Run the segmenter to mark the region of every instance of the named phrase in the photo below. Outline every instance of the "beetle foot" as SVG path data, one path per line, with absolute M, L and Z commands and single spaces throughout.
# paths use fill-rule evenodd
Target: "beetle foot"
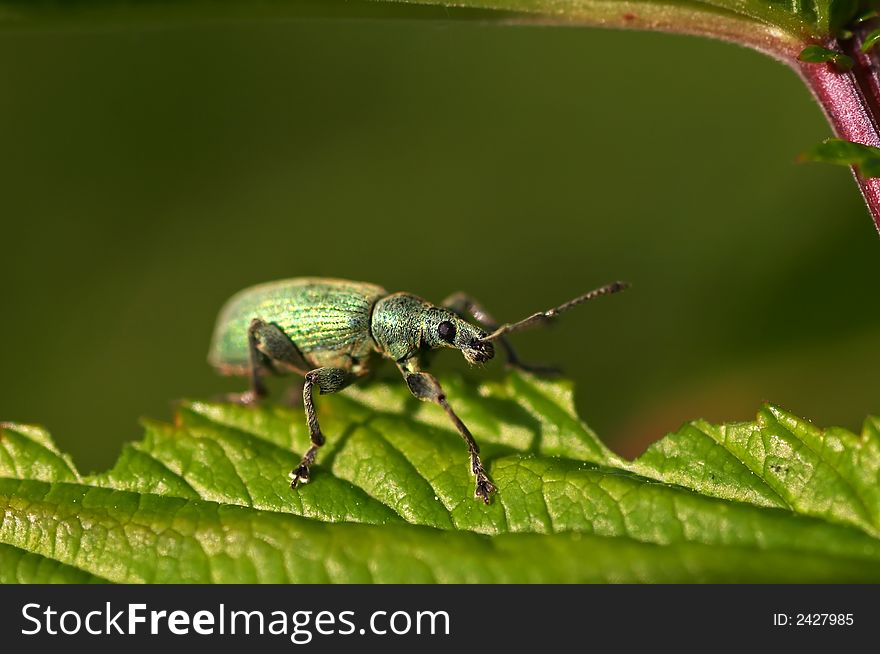
M 298 467 L 289 473 L 290 483 L 290 487 L 295 490 L 299 484 L 307 484 L 310 480 L 309 466 L 302 464 L 301 463 Z
M 482 499 L 484 503 L 488 505 L 491 497 L 498 489 L 491 483 L 486 475 L 481 471 L 477 476 L 475 492 L 475 498 Z

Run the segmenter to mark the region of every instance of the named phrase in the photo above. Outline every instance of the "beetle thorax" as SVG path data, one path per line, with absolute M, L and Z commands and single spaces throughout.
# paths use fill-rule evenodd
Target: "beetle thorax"
M 378 350 L 386 356 L 395 360 L 403 359 L 415 354 L 421 344 L 422 314 L 431 305 L 420 297 L 406 293 L 396 293 L 378 300 L 374 307 L 371 320 L 371 333 Z

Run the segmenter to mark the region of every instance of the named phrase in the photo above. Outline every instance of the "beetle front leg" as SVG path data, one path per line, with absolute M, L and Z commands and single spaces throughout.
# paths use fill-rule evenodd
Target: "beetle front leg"
M 442 305 L 465 319 L 471 318 L 490 333 L 499 328 L 499 324 L 474 297 L 462 292 L 458 292 L 445 299 Z M 555 366 L 532 365 L 522 362 L 513 347 L 505 336 L 501 336 L 498 340 L 504 349 L 506 354 L 508 366 L 514 368 L 540 374 L 557 374 L 561 371 Z
M 434 376 L 428 373 L 408 370 L 405 366 L 400 366 L 401 371 L 412 394 L 420 400 L 433 402 L 440 405 L 444 410 L 466 443 L 469 451 L 471 470 L 476 478 L 475 497 L 482 500 L 488 505 L 491 497 L 497 490 L 488 477 L 479 456 L 479 447 L 466 425 L 461 420 L 452 409 L 447 400 L 444 391 Z
M 325 438 L 320 428 L 313 400 L 313 389 L 316 385 L 321 394 L 332 393 L 343 389 L 353 381 L 353 376 L 349 371 L 339 368 L 318 368 L 306 374 L 303 389 L 303 403 L 310 435 L 310 446 L 300 463 L 290 474 L 291 488 L 295 488 L 301 483 L 307 483 L 310 479 L 310 466 L 314 463 L 318 450 L 325 442 Z

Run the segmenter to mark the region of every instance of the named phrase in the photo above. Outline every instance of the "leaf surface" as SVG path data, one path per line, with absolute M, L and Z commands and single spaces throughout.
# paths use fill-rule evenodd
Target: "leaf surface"
M 499 490 L 490 506 L 474 500 L 465 447 L 440 408 L 414 400 L 402 384 L 374 384 L 319 398 L 319 413 L 327 439 L 309 484 L 292 492 L 286 478 L 309 441 L 302 411 L 270 404 L 257 408 L 197 401 L 181 403 L 174 425 L 145 420 L 145 438 L 126 447 L 111 471 L 83 477 L 40 428 L 6 424 L 0 432 L 0 581 L 181 582 L 463 582 L 880 581 L 880 420 L 868 419 L 860 436 L 839 428 L 821 429 L 774 406 L 763 406 L 754 422 L 713 425 L 697 419 L 657 442 L 633 462 L 610 452 L 575 414 L 570 383 L 514 374 L 499 382 L 474 384 L 455 377 L 445 383 L 450 400 L 480 442 L 488 470 Z

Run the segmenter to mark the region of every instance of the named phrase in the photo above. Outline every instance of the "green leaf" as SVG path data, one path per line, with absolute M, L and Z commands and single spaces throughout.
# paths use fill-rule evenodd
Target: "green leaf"
M 861 24 L 875 18 L 879 15 L 877 10 L 873 8 L 864 8 L 864 9 L 857 11 L 855 17 L 851 20 L 855 24 Z
M 861 51 L 865 53 L 869 52 L 876 44 L 879 39 L 880 41 L 880 28 L 871 31 L 864 39 L 861 47 Z
M 182 403 L 174 425 L 146 421 L 144 439 L 126 447 L 110 472 L 82 477 L 41 428 L 5 424 L 0 430 L 0 582 L 465 582 L 880 581 L 880 421 L 869 418 L 860 437 L 842 429 L 821 429 L 774 406 L 763 407 L 754 422 L 716 426 L 696 420 L 654 444 L 634 462 L 622 459 L 606 448 L 575 414 L 570 383 L 514 374 L 499 382 L 476 385 L 454 377 L 446 383 L 449 398 L 481 443 L 485 462 L 499 490 L 491 506 L 474 500 L 465 447 L 439 407 L 414 401 L 403 384 L 375 384 L 320 398 L 320 420 L 328 437 L 309 485 L 292 492 L 285 477 L 309 442 L 302 411 L 269 404 L 259 408 L 203 402 Z
M 809 45 L 802 50 L 798 56 L 798 60 L 808 63 L 831 63 L 841 72 L 850 70 L 853 66 L 854 62 L 852 58 L 840 52 L 818 45 Z
M 880 148 L 875 147 L 835 138 L 830 138 L 815 146 L 810 150 L 802 154 L 799 158 L 802 161 L 817 162 L 856 167 L 860 175 L 867 178 L 880 177 Z

